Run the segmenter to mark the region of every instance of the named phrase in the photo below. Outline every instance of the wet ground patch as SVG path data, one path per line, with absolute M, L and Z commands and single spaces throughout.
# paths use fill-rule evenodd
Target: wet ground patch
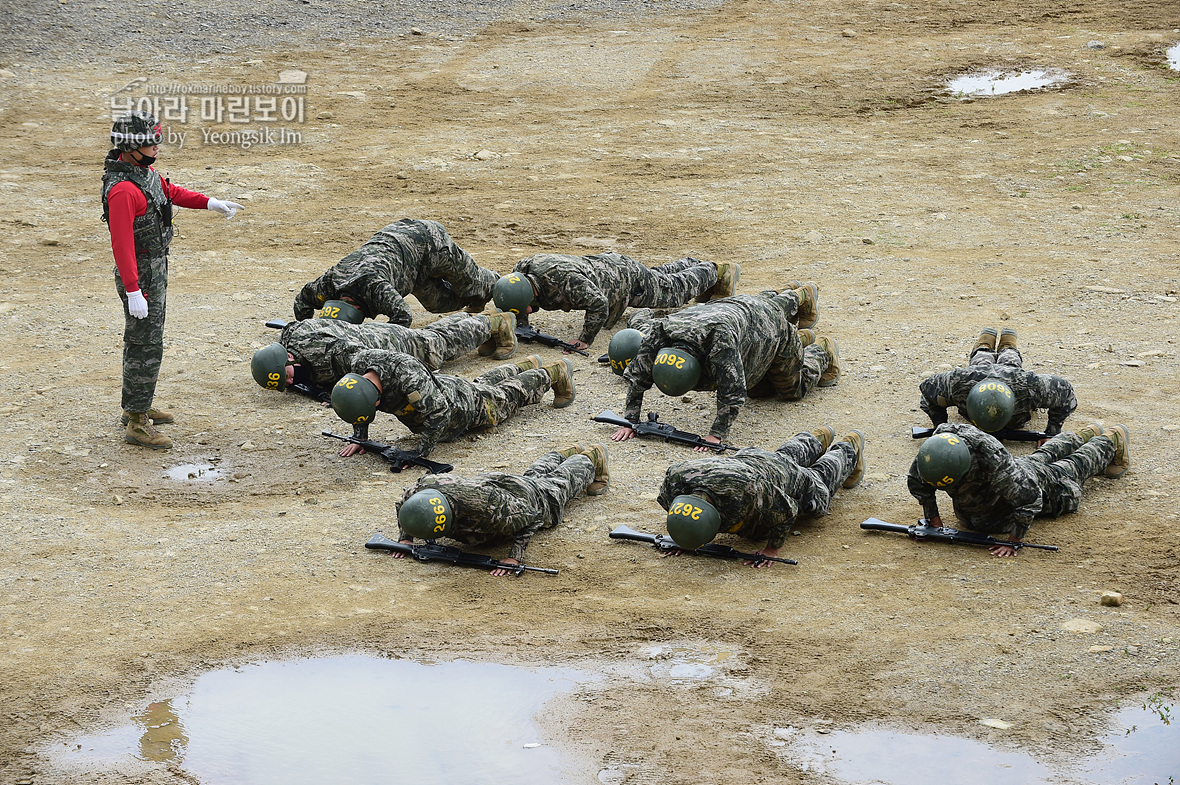
M 989 97 L 1063 86 L 1067 83 L 1069 76 L 1063 72 L 1052 69 L 1028 69 L 1030 70 L 1012 71 L 992 70 L 958 76 L 947 83 L 947 88 L 953 97 L 963 99 Z

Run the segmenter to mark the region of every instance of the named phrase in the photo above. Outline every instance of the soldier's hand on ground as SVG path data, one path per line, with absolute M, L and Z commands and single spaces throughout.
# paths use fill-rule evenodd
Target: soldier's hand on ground
M 996 545 L 989 548 L 991 554 L 996 557 L 1015 557 L 1018 552 L 1015 547 L 1007 545 Z
M 768 567 L 774 564 L 775 562 L 764 560 L 745 560 L 744 564 L 755 568 Z M 779 553 L 779 549 L 766 547 L 754 553 L 764 556 L 777 558 Z
M 389 554 L 394 558 L 401 559 L 406 557 L 405 553 L 398 551 L 389 551 Z M 399 540 L 399 544 L 410 545 L 414 544 L 412 539 L 403 539 Z
M 721 440 L 713 435 L 705 435 L 703 440 L 712 444 L 720 444 Z M 692 449 L 696 452 L 717 452 L 714 449 L 703 446 L 697 446 Z
M 570 342 L 574 349 L 564 349 L 562 350 L 564 354 L 570 354 L 574 352 L 574 350 L 589 350 L 590 344 L 582 342 L 581 340 L 576 339 Z
M 624 441 L 633 437 L 634 433 L 633 429 L 626 427 L 620 427 L 611 437 L 612 440 L 618 442 Z
M 491 576 L 498 577 L 514 574 L 514 571 L 504 568 L 497 568 L 490 571 Z M 504 564 L 518 565 L 520 562 L 513 558 L 508 557 L 501 560 Z
M 682 554 L 682 550 L 678 548 L 671 548 L 673 549 L 663 550 L 661 555 L 665 558 L 671 556 L 678 556 Z
M 345 445 L 339 450 L 338 455 L 341 457 L 349 457 L 356 454 L 363 454 L 366 450 L 360 445 L 350 443 Z
M 128 311 L 134 318 L 141 319 L 146 318 L 148 314 L 148 307 L 147 302 L 141 291 L 127 292 Z
M 219 200 L 214 198 L 209 198 L 207 206 L 208 210 L 219 212 L 225 216 L 227 221 L 234 216 L 238 210 L 244 210 L 243 206 L 235 202 Z

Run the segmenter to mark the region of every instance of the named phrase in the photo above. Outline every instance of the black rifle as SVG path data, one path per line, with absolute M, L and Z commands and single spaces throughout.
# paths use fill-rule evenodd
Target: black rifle
M 455 468 L 451 464 L 435 462 L 420 456 L 417 452 L 401 450 L 393 446 L 373 441 L 365 440 L 350 436 L 342 436 L 326 431 L 322 431 L 322 435 L 359 445 L 369 452 L 375 453 L 390 463 L 390 470 L 395 473 L 400 473 L 404 467 L 411 465 L 421 466 L 434 474 L 451 472 Z
M 1000 441 L 1021 441 L 1034 442 L 1050 438 L 1049 434 L 1037 431 L 1002 429 L 990 434 Z M 921 439 L 931 437 L 934 433 L 934 428 L 921 427 L 913 426 L 911 430 L 912 439 Z
M 285 321 L 276 319 L 274 320 L 269 320 L 265 322 L 265 326 L 269 328 L 282 330 L 287 324 Z
M 669 424 L 659 422 L 657 413 L 649 411 L 646 422 L 633 422 L 629 421 L 610 410 L 605 410 L 591 419 L 595 421 L 632 429 L 637 436 L 653 436 L 660 437 L 666 440 L 693 446 L 702 446 L 721 452 L 741 449 L 722 443 L 713 443 L 696 434 L 680 430 Z
M 608 353 L 602 355 L 598 357 L 598 362 L 604 364 L 610 364 L 610 358 Z
M 331 392 L 310 383 L 298 382 L 288 385 L 286 389 L 317 401 L 326 405 L 331 405 Z
M 516 326 L 515 333 L 517 340 L 527 343 L 537 342 L 550 347 L 559 348 L 577 353 L 583 356 L 589 356 L 587 352 L 576 348 L 573 344 L 566 342 L 555 336 L 539 332 L 534 328 L 528 325 Z
M 491 570 L 500 569 L 508 570 L 518 577 L 523 571 L 534 571 L 554 575 L 558 575 L 558 569 L 542 568 L 503 562 L 482 554 L 466 553 L 455 547 L 440 545 L 430 539 L 423 544 L 405 544 L 390 539 L 379 533 L 374 533 L 365 544 L 365 548 L 403 553 L 420 561 L 444 561 L 454 565 Z
M 926 519 L 919 519 L 918 525 L 908 526 L 888 523 L 875 518 L 869 518 L 860 525 L 862 529 L 900 532 L 906 534 L 912 539 L 919 541 L 935 541 L 991 547 L 998 546 L 1007 546 L 1016 549 L 1029 548 L 1053 551 L 1059 550 L 1058 546 L 1044 545 L 995 539 L 984 534 L 963 531 L 947 527 L 931 527 Z
M 758 553 L 745 553 L 728 546 L 713 543 L 709 543 L 694 550 L 683 549 L 668 535 L 654 535 L 634 530 L 625 525 L 620 525 L 609 533 L 609 538 L 647 542 L 662 552 L 680 551 L 690 554 L 715 558 L 749 561 L 756 565 L 765 562 L 777 562 L 794 565 L 799 563 L 794 560 L 768 556 Z

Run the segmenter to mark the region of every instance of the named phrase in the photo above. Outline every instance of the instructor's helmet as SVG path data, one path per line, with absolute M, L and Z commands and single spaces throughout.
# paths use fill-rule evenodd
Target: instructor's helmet
M 354 305 L 342 300 L 327 300 L 321 307 L 320 317 L 337 320 L 353 324 L 361 324 L 364 320 L 364 313 Z
M 355 425 L 371 423 L 375 416 L 377 404 L 380 399 L 380 394 L 376 386 L 368 379 L 353 372 L 342 377 L 332 389 L 331 398 L 332 406 L 337 415 L 346 422 Z
M 715 506 L 698 495 L 681 495 L 674 498 L 668 510 L 667 521 L 667 528 L 669 535 L 680 549 L 694 550 L 712 541 L 720 530 L 721 518 Z
M 1014 396 L 1009 386 L 1003 382 L 995 379 L 985 379 L 974 386 L 968 395 L 966 403 L 968 417 L 975 426 L 986 432 L 994 432 L 1000 430 L 1011 420 L 1014 410 Z
M 276 342 L 256 351 L 251 360 L 251 372 L 255 381 L 265 389 L 283 392 L 287 386 L 286 375 L 286 366 L 291 364 L 288 359 L 288 350 L 281 344 Z
M 958 435 L 951 433 L 936 433 L 925 441 L 919 450 L 916 459 L 920 476 L 927 483 L 939 488 L 950 488 L 966 474 L 971 465 L 971 454 L 967 446 Z
M 654 384 L 665 394 L 671 396 L 679 396 L 693 389 L 699 380 L 701 373 L 701 366 L 697 359 L 682 349 L 667 346 L 659 351 L 653 363 L 652 376 Z
M 453 514 L 450 501 L 446 496 L 435 489 L 425 489 L 414 494 L 404 501 L 398 511 L 398 521 L 400 526 L 407 535 L 417 538 L 431 540 L 446 536 L 453 528 Z
M 626 328 L 618 332 L 612 337 L 608 347 L 608 355 L 612 371 L 617 375 L 622 375 L 632 360 L 637 356 L 644 336 L 639 330 L 632 328 Z
M 122 151 L 133 151 L 142 147 L 160 144 L 162 137 L 161 125 L 153 115 L 143 111 L 132 111 L 123 115 L 114 121 L 111 133 L 111 142 L 114 147 Z
M 513 272 L 502 277 L 494 284 L 492 292 L 493 301 L 499 310 L 509 312 L 521 316 L 533 301 L 535 297 L 532 284 L 527 277 L 518 272 Z

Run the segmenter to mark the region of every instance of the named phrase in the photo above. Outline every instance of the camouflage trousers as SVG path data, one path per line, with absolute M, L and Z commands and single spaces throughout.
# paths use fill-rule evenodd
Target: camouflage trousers
M 411 330 L 406 333 L 406 346 L 397 350 L 418 358 L 429 368 L 436 370 L 444 363 L 466 355 L 491 338 L 491 324 L 488 316 L 455 312 L 417 330 Z
M 507 364 L 491 369 L 473 380 L 479 387 L 477 393 L 478 405 L 483 405 L 484 422 L 485 426 L 495 426 L 507 420 L 522 407 L 538 403 L 552 386 L 552 381 L 548 371 L 541 369 L 522 371 L 517 365 Z
M 545 454 L 531 465 L 523 474 L 543 493 L 552 499 L 552 509 L 563 510 L 570 501 L 582 493 L 594 480 L 595 472 L 592 462 L 586 455 L 578 454 L 566 458 L 561 453 L 554 451 Z
M 856 462 L 856 451 L 851 443 L 840 441 L 835 442 L 825 451 L 819 439 L 811 433 L 805 432 L 798 434 L 779 447 L 775 452 L 785 456 L 805 471 L 800 474 L 804 478 L 803 487 L 792 488 L 792 496 L 798 501 L 800 514 L 821 515 L 827 514 L 832 497 L 852 473 Z
M 981 347 L 976 347 L 969 356 L 969 365 L 984 368 L 993 365 L 1003 365 L 1022 369 L 1022 357 L 1018 349 L 1014 347 L 1005 348 L 1001 353 Z
M 116 268 L 115 277 L 116 290 L 122 302 L 125 318 L 123 356 L 123 377 L 121 402 L 122 410 L 133 413 L 146 413 L 152 406 L 163 355 L 163 337 L 165 324 L 168 259 L 166 253 L 158 256 L 137 259 L 140 290 L 148 302 L 148 316 L 143 319 L 134 318 L 128 310 L 126 290 Z
M 634 282 L 628 301 L 629 305 L 635 307 L 670 308 L 681 306 L 713 287 L 717 282 L 717 267 L 711 262 L 686 257 L 681 259 L 652 268 L 646 268 Z
M 1041 481 L 1042 509 L 1037 517 L 1053 517 L 1077 511 L 1080 505 L 1083 486 L 1086 480 L 1104 471 L 1114 457 L 1115 449 L 1113 442 L 1107 436 L 1098 436 L 1083 444 L 1081 437 L 1071 432 L 1063 432 L 1053 437 L 1027 457 L 1021 457 L 1019 461 L 1027 462 Z
M 788 400 L 799 400 L 816 388 L 821 376 L 830 364 L 830 358 L 822 347 L 814 344 L 804 348 L 801 360 L 789 356 L 776 358 L 767 371 L 766 375 L 751 386 L 749 391 L 750 397 L 772 397 L 776 394 Z

